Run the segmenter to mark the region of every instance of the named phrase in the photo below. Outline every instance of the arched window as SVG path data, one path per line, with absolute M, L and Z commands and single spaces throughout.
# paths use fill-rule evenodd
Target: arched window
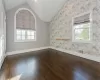
M 15 14 L 15 41 L 20 41 L 18 42 L 23 41 L 27 41 L 36 40 L 36 27 L 35 29 L 36 25 L 36 19 L 33 13 L 33 12 L 28 9 L 24 8 L 20 8 L 22 9 L 18 9 Z

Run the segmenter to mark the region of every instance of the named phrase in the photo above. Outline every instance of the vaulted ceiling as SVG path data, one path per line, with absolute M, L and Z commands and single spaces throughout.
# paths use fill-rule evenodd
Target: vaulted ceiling
M 46 22 L 50 22 L 52 19 L 54 17 L 64 4 L 66 2 L 64 1 L 68 1 L 66 0 L 4 0 L 5 4 L 6 10 L 9 10 L 13 8 L 26 2 L 30 5 L 30 6 L 40 18 L 42 20 Z

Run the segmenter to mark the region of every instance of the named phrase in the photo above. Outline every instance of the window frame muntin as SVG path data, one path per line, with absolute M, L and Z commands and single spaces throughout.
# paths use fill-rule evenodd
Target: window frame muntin
M 17 40 L 17 35 L 16 33 L 16 38 L 17 42 L 22 42 L 33 41 L 37 41 L 35 40 L 36 38 L 36 31 L 32 30 L 29 31 L 34 31 L 35 32 L 34 39 L 27 39 L 27 35 L 26 35 L 28 30 L 26 31 L 25 32 L 25 40 Z M 17 30 L 17 29 L 16 28 L 16 30 Z M 21 36 L 22 38 L 22 35 Z

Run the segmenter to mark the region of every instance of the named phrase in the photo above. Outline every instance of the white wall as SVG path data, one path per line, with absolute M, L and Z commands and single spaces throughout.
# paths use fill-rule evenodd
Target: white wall
M 36 16 L 36 24 L 37 22 L 36 26 L 37 24 L 36 29 L 37 35 L 36 33 L 37 38 L 36 41 L 26 42 L 14 42 L 14 16 L 17 9 L 22 8 L 27 8 L 31 10 L 31 9 L 27 3 L 24 4 L 19 6 L 12 9 L 8 11 L 7 12 L 7 52 L 16 51 L 20 50 L 24 50 L 36 48 L 49 46 L 49 25 L 48 27 L 49 23 L 46 23 L 40 20 L 36 14 L 35 14 L 33 10 L 33 12 Z
M 6 50 L 6 27 L 5 20 L 6 16 L 4 6 L 2 0 L 0 0 L 0 68 L 3 62 Z
M 31 7 L 36 13 L 40 18 L 42 20 L 46 22 L 50 22 L 52 19 L 57 13 L 61 8 L 66 1 L 69 1 L 67 0 L 27 0 L 28 3 Z
M 3 5 L 2 0 L 0 0 L 0 35 L 4 34 L 3 33 L 3 27 L 4 29 L 2 22 L 1 18 L 2 18 L 1 14 L 3 13 L 3 16 L 7 15 L 5 14 L 5 10 Z

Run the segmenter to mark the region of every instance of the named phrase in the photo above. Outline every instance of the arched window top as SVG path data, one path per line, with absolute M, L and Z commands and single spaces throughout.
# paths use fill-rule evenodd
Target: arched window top
M 23 8 L 21 8 L 17 10 L 15 14 L 15 18 L 14 16 L 15 20 L 15 32 L 14 30 L 15 34 L 15 41 L 19 41 L 17 42 L 23 41 L 27 41 L 36 40 L 36 27 L 35 29 L 36 22 L 36 18 L 32 11 L 28 10 L 30 9 Z
M 15 27 L 16 25 L 16 29 L 20 29 L 31 30 L 35 30 L 35 23 L 36 19 L 34 14 L 33 13 L 33 12 L 28 9 L 24 8 L 21 8 L 17 10 L 15 14 L 15 20 L 16 18 L 15 22 L 16 21 Z

